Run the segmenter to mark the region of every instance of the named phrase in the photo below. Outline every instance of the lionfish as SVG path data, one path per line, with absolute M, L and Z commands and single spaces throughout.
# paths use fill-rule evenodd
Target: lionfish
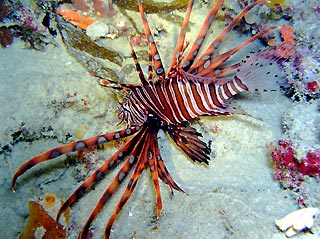
M 150 52 L 149 59 L 148 77 L 145 76 L 139 63 L 131 42 L 129 41 L 136 69 L 142 84 L 122 84 L 100 78 L 101 86 L 123 89 L 127 91 L 124 101 L 119 109 L 118 118 L 126 123 L 127 127 L 122 130 L 66 144 L 42 153 L 24 163 L 14 174 L 11 187 L 14 191 L 17 178 L 36 165 L 68 153 L 78 151 L 128 137 L 128 140 L 66 199 L 57 214 L 57 223 L 63 212 L 70 207 L 113 169 L 123 161 L 122 167 L 104 192 L 79 234 L 79 238 L 86 238 L 91 224 L 107 202 L 115 194 L 126 177 L 133 170 L 127 185 L 105 228 L 104 237 L 109 238 L 112 226 L 120 211 L 132 194 L 141 174 L 145 168 L 149 168 L 156 192 L 157 219 L 162 211 L 162 204 L 160 192 L 159 179 L 169 186 L 173 195 L 173 189 L 184 192 L 173 179 L 166 167 L 160 153 L 157 137 L 158 131 L 162 130 L 168 134 L 179 148 L 192 160 L 200 163 L 209 164 L 210 142 L 207 144 L 199 139 L 202 135 L 188 123 L 193 119 L 203 115 L 215 116 L 228 115 L 239 112 L 230 101 L 233 96 L 243 91 L 267 90 L 275 87 L 280 79 L 280 71 L 275 61 L 264 52 L 248 55 L 246 59 L 236 63 L 226 64 L 227 60 L 240 50 L 277 27 L 273 26 L 264 29 L 235 47 L 222 54 L 217 53 L 219 47 L 226 37 L 247 13 L 254 7 L 265 3 L 265 0 L 258 0 L 244 8 L 209 45 L 200 56 L 200 49 L 216 16 L 224 1 L 216 0 L 205 19 L 189 53 L 184 54 L 189 44 L 184 40 L 194 0 L 190 0 L 170 64 L 166 74 L 140 0 L 138 0 L 139 10 Z M 269 79 L 265 84 L 265 78 Z M 117 87 L 111 86 L 117 83 Z

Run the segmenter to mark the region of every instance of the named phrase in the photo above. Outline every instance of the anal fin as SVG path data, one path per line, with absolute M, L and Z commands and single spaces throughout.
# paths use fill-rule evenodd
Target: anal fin
M 210 145 L 210 141 L 208 146 L 206 143 L 199 139 L 199 136 L 202 136 L 196 129 L 191 127 L 188 125 L 184 125 L 180 124 L 182 125 L 172 125 L 168 126 L 168 130 L 167 131 L 176 144 L 188 157 L 194 161 L 201 162 L 199 163 L 205 162 L 203 163 L 209 164 L 210 157 L 209 156 L 211 152 Z

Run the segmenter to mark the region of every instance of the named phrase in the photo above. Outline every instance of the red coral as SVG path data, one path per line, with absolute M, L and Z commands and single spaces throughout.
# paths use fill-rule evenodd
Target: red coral
M 275 47 L 274 54 L 274 55 L 283 59 L 288 59 L 294 56 L 296 43 L 294 39 L 294 36 L 293 29 L 291 26 L 287 25 L 283 25 L 280 29 L 282 40 L 283 38 L 283 42 Z
M 16 12 L 16 19 L 19 23 L 23 27 L 28 29 L 33 33 L 41 31 L 46 31 L 46 29 L 43 25 L 37 14 L 29 9 L 25 7 L 20 7 Z
M 303 180 L 302 175 L 299 173 L 298 168 L 298 160 L 296 159 L 294 151 L 290 140 L 279 140 L 278 145 L 274 150 L 272 153 L 272 159 L 275 163 L 274 164 L 275 171 L 274 175 L 275 179 L 279 180 L 285 188 L 289 188 L 291 190 L 298 188 L 301 184 Z

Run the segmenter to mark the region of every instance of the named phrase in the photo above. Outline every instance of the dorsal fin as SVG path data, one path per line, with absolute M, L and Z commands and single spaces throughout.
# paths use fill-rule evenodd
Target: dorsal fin
M 223 1 L 221 0 L 217 0 L 212 7 L 209 12 L 209 13 L 204 21 L 202 26 L 191 48 L 182 65 L 184 71 L 188 71 L 189 69 L 192 65 L 194 61 L 194 60 L 198 55 L 199 51 L 210 28 L 217 14 L 223 3 Z
M 173 56 L 171 60 L 171 62 L 167 72 L 167 74 L 169 74 L 175 64 L 177 64 L 177 62 L 179 59 L 180 55 L 181 55 L 184 44 L 186 32 L 187 32 L 187 28 L 191 12 L 193 4 L 193 0 L 190 0 L 188 4 L 187 9 L 183 23 L 181 27 L 180 33 L 179 36 L 178 41 L 176 44 L 176 45 Z
M 213 40 L 204 53 L 200 56 L 199 57 L 190 68 L 188 72 L 192 74 L 197 74 L 208 68 L 213 62 L 215 63 L 212 59 L 214 58 L 214 54 L 219 47 L 220 45 L 226 37 L 232 30 L 249 11 L 254 7 L 258 5 L 266 3 L 265 2 L 265 0 L 257 0 L 257 1 L 249 5 L 240 12 L 217 37 Z M 222 63 L 226 60 L 225 58 L 225 60 L 220 63 Z M 200 74 L 203 75 L 203 73 Z
M 163 65 L 156 45 L 153 37 L 147 20 L 146 15 L 143 9 L 142 5 L 141 0 L 138 0 L 139 11 L 144 28 L 144 30 L 148 43 L 150 49 L 150 53 L 152 57 L 153 66 L 155 71 L 157 75 L 160 79 L 164 79 L 165 77 L 165 73 Z

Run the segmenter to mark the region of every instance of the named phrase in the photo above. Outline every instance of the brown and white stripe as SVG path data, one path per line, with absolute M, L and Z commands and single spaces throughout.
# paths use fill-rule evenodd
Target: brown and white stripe
M 156 115 L 167 124 L 175 124 L 190 120 L 202 115 L 211 115 L 226 114 L 228 111 L 227 106 L 228 106 L 227 102 L 232 96 L 249 89 L 237 76 L 222 84 L 210 83 L 210 81 L 206 82 L 200 82 L 187 79 L 181 75 L 178 75 L 177 78 L 172 78 L 161 81 L 151 82 L 149 84 L 137 86 L 132 88 L 131 91 L 122 107 L 128 114 L 123 118 L 128 124 L 129 126 L 140 125 L 144 123 L 149 113 L 153 113 Z

